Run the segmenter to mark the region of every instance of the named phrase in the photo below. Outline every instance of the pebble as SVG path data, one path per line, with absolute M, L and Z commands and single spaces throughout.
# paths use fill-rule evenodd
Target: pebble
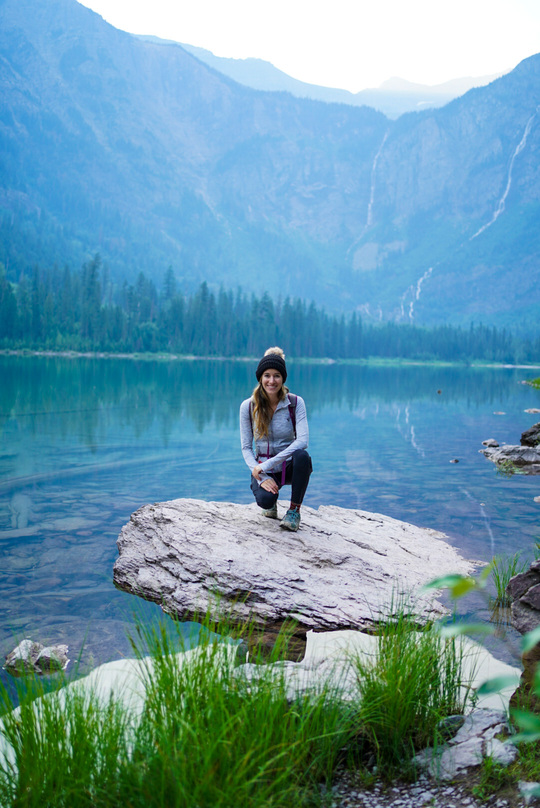
M 485 800 L 475 799 L 465 785 L 460 783 L 439 785 L 425 774 L 420 775 L 415 783 L 399 783 L 386 786 L 377 781 L 372 788 L 365 788 L 354 772 L 340 768 L 331 789 L 332 795 L 331 808 L 509 808 L 509 803 L 496 794 Z M 518 799 L 512 806 L 525 808 L 526 802 Z

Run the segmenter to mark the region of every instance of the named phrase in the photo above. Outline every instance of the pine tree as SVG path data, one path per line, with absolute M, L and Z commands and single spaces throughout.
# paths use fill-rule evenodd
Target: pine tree
M 4 265 L 0 263 L 0 340 L 12 341 L 16 338 L 18 327 L 18 320 L 17 303 L 11 283 L 7 280 Z

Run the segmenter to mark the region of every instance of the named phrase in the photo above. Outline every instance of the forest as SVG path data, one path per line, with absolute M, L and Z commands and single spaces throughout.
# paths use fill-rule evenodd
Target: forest
M 288 298 L 273 300 L 267 292 L 260 297 L 222 288 L 214 293 L 204 281 L 191 296 L 181 293 L 172 267 L 166 271 L 161 289 L 141 272 L 133 284 L 114 282 L 98 254 L 75 272 L 68 268 L 34 269 L 31 278 L 23 274 L 15 284 L 7 279 L 4 268 L 0 264 L 0 349 L 142 353 L 169 353 L 207 357 L 258 356 L 268 345 L 279 344 L 292 356 L 310 358 L 354 359 L 376 358 L 453 361 L 482 360 L 509 363 L 531 363 L 540 359 L 540 337 L 524 338 L 504 329 L 476 324 L 465 327 L 446 325 L 429 328 L 413 325 L 392 323 L 366 324 L 355 311 L 350 316 L 330 314 L 313 303 Z

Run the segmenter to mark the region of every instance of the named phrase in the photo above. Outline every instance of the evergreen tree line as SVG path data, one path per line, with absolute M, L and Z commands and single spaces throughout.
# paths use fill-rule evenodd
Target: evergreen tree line
M 445 325 L 431 328 L 391 323 L 377 325 L 367 324 L 355 313 L 347 317 L 328 314 L 322 309 L 298 299 L 273 300 L 266 292 L 260 297 L 221 289 L 215 295 L 205 281 L 192 296 L 180 293 L 172 268 L 168 270 L 161 290 L 141 272 L 134 284 L 114 285 L 97 255 L 78 271 L 52 269 L 45 271 L 34 269 L 31 279 L 23 275 L 17 284 L 8 281 L 0 264 L 0 344 L 1 348 L 121 352 L 168 352 L 201 356 L 235 356 L 258 355 L 269 345 L 280 344 L 292 356 L 354 359 L 372 357 L 450 360 L 480 359 L 512 363 L 537 361 L 540 357 L 540 337 L 530 341 L 518 338 L 505 329 L 476 325 L 464 328 Z

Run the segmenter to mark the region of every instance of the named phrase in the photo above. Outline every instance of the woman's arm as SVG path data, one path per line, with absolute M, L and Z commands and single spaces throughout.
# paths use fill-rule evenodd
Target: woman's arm
M 242 455 L 251 472 L 256 465 L 258 465 L 253 452 L 253 435 L 252 420 L 250 416 L 250 407 L 251 399 L 244 400 L 240 407 L 240 432 Z
M 250 406 L 251 400 L 249 399 L 241 403 L 240 412 L 240 429 L 242 453 L 245 461 L 253 475 L 259 484 L 274 493 L 277 493 L 278 487 L 274 480 L 261 470 L 261 465 L 257 463 L 256 459 L 253 452 L 253 432 L 252 419 L 250 416 Z

